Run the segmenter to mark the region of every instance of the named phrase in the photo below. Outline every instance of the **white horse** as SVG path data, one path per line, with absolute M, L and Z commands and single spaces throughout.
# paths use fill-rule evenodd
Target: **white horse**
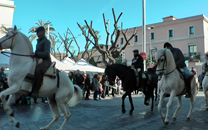
M 205 97 L 205 106 L 207 110 L 208 108 L 208 103 L 207 105 L 208 101 L 208 68 L 205 66 L 208 66 L 208 62 L 206 61 L 205 63 L 204 61 L 203 68 L 202 72 L 205 73 L 205 76 L 202 82 L 202 86 Z
M 170 107 L 174 98 L 177 96 L 178 98 L 178 106 L 173 116 L 173 119 L 175 122 L 176 118 L 176 117 L 182 105 L 181 100 L 181 98 L 184 94 L 185 87 L 185 83 L 180 73 L 176 68 L 176 66 L 174 58 L 170 50 L 166 49 L 162 49 L 158 51 L 156 55 L 157 67 L 156 73 L 159 75 L 162 75 L 162 79 L 158 82 L 158 89 L 160 92 L 160 100 L 158 105 L 158 109 L 161 117 L 164 122 L 164 124 L 168 124 L 169 122 L 169 115 Z M 195 101 L 195 97 L 197 92 L 197 88 L 195 78 L 192 78 L 191 81 L 190 86 L 191 84 L 191 92 L 192 96 L 190 97 L 191 105 L 190 110 L 188 114 L 187 119 L 188 120 L 190 119 L 193 106 Z M 164 99 L 166 95 L 170 95 L 169 102 L 168 100 L 167 106 L 166 104 L 167 110 L 166 116 L 165 118 L 161 110 Z
M 22 88 L 24 81 L 26 75 L 31 71 L 31 67 L 34 63 L 34 59 L 32 57 L 33 49 L 31 43 L 28 38 L 23 34 L 17 30 L 16 26 L 15 25 L 14 29 L 10 30 L 4 37 L 0 39 L 0 50 L 5 49 L 11 49 L 12 54 L 11 54 L 9 67 L 10 71 L 8 79 L 8 82 L 9 88 L 5 90 L 0 93 L 0 97 L 2 101 L 4 109 L 9 116 L 10 121 L 17 127 L 21 127 L 19 122 L 15 120 L 13 111 L 10 107 L 9 104 L 10 104 L 12 100 L 9 100 L 15 95 L 20 95 L 25 94 L 26 91 L 22 90 Z M 58 77 L 57 75 L 54 80 L 48 76 L 44 76 L 43 81 L 43 83 L 39 91 L 38 96 L 39 97 L 48 97 L 48 102 L 51 109 L 53 113 L 53 120 L 45 127 L 40 129 L 43 130 L 49 130 L 54 123 L 59 119 L 60 115 L 58 108 L 59 107 L 63 113 L 65 118 L 62 124 L 58 130 L 62 130 L 68 121 L 71 116 L 71 114 L 68 109 L 67 105 L 68 103 L 68 106 L 73 106 L 77 104 L 82 98 L 82 93 L 80 88 L 72 83 L 66 75 L 60 72 Z M 7 95 L 10 95 L 10 98 L 7 103 L 5 99 Z M 57 87 L 58 80 L 57 80 L 59 76 L 59 87 Z

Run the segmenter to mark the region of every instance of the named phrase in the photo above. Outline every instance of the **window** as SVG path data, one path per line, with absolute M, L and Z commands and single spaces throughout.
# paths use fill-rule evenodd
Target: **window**
M 190 26 L 189 29 L 189 34 L 194 34 L 194 26 Z
M 154 40 L 155 39 L 155 35 L 153 31 L 151 34 L 151 40 Z
M 120 39 L 120 44 L 123 44 L 123 38 Z
M 137 34 L 134 38 L 134 42 L 138 42 L 138 36 Z
M 173 37 L 173 30 L 169 30 L 169 37 Z
M 195 45 L 189 45 L 189 56 L 190 58 L 194 58 L 194 60 L 197 55 L 197 46 Z

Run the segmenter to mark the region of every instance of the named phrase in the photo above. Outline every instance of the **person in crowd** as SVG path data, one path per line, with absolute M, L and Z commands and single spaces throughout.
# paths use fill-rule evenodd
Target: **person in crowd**
M 117 87 L 118 91 L 118 95 L 122 94 L 120 93 L 122 86 L 122 82 L 119 78 L 117 83 L 118 85 L 118 89 Z
M 193 76 L 197 76 L 197 73 L 194 69 L 194 67 L 192 67 L 191 72 L 195 75 Z
M 97 97 L 98 97 L 99 89 L 99 84 L 102 78 L 101 75 L 97 74 L 95 74 L 92 81 L 93 82 L 93 86 L 94 90 L 93 88 L 94 92 L 94 97 L 93 95 L 94 99 L 94 100 L 98 100 Z
M 2 89 L 2 90 L 8 88 L 7 82 L 7 78 L 5 72 L 4 74 L 5 69 L 3 66 L 0 71 L 0 85 Z
M 80 74 L 80 70 L 77 70 L 77 74 L 75 76 L 75 84 L 78 85 L 82 90 L 83 86 L 84 79 L 83 75 Z
M 86 95 L 85 100 L 90 100 L 89 95 L 90 97 L 90 84 L 91 86 L 90 81 L 90 75 L 88 73 L 87 76 L 85 80 L 85 90 L 87 91 Z
M 68 75 L 69 79 L 73 82 L 71 83 L 74 83 L 74 73 L 70 71 Z
M 101 95 L 102 97 L 103 91 L 102 84 L 100 82 L 99 84 L 99 90 L 98 95 L 98 99 L 101 100 Z
M 102 85 L 103 91 L 102 98 L 105 98 L 106 95 L 110 96 L 109 95 L 109 85 L 108 78 L 105 74 L 104 76 L 103 74 L 101 83 Z

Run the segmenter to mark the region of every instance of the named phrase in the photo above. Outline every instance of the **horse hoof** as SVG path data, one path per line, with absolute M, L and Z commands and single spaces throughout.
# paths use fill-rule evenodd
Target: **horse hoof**
M 20 123 L 18 121 L 15 126 L 18 128 L 20 128 Z
M 168 122 L 164 122 L 164 125 L 168 125 L 170 123 Z
M 173 121 L 176 121 L 176 118 L 174 116 Z
M 150 104 L 145 102 L 144 104 L 147 106 Z
M 187 121 L 191 120 L 190 119 L 190 117 L 187 117 Z
M 129 111 L 129 115 L 132 116 L 133 114 L 133 112 Z
M 126 111 L 125 109 L 123 110 L 122 111 L 123 114 L 127 112 Z

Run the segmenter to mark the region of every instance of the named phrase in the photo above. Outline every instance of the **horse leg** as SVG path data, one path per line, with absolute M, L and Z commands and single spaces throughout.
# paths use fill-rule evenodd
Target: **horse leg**
M 160 114 L 162 120 L 164 121 L 165 118 L 161 110 L 163 102 L 164 102 L 165 96 L 164 98 L 164 93 L 160 93 L 160 98 L 158 106 L 158 110 Z
M 208 108 L 208 103 L 207 105 L 208 99 L 208 89 L 205 94 L 205 98 L 206 108 Z
M 56 101 L 54 98 L 48 98 L 48 102 L 51 110 L 52 110 L 53 114 L 53 119 L 46 127 L 42 128 L 39 129 L 41 130 L 49 130 L 54 123 L 60 118 L 60 115 Z
M 62 101 L 58 101 L 57 103 L 62 112 L 63 112 L 64 116 L 64 121 L 61 126 L 58 130 L 63 130 L 64 127 L 70 118 L 71 116 L 71 114 L 68 109 L 67 104 Z
M 191 104 L 190 102 L 190 108 L 187 118 L 187 120 L 189 120 L 191 116 L 192 111 L 194 104 L 194 95 L 192 94 L 191 98 L 190 96 L 190 100 Z
M 124 102 L 127 95 L 127 91 L 122 97 L 122 113 L 124 114 L 126 112 L 125 107 L 125 103 Z
M 208 107 L 207 101 L 208 99 L 208 90 L 203 89 L 205 97 L 205 107 Z M 204 88 L 204 87 L 203 86 L 203 88 Z
M 152 102 L 151 107 L 151 111 L 153 111 L 154 105 L 154 92 L 152 92 Z
M 12 122 L 18 129 L 20 127 L 20 123 L 17 121 L 16 121 L 14 117 L 14 113 L 12 109 L 11 109 L 7 103 L 6 99 L 7 95 L 13 94 L 18 92 L 20 89 L 21 88 L 17 85 L 15 85 L 13 86 L 8 88 L 0 93 L 0 97 L 3 104 L 3 108 L 5 112 L 9 115 L 9 119 L 11 123 Z
M 179 96 L 178 99 L 178 106 L 173 116 L 173 121 L 176 121 L 176 118 L 180 109 L 182 105 L 181 98 L 181 96 Z
M 128 91 L 129 100 L 131 105 L 131 110 L 129 111 L 129 115 L 133 115 L 132 114 L 134 110 L 134 107 L 131 95 L 131 93 L 132 92 Z
M 155 92 L 156 98 L 155 96 L 155 100 L 156 102 L 158 97 L 157 90 L 157 86 Z
M 164 122 L 166 126 L 169 122 L 169 116 L 170 108 L 172 104 L 173 98 L 174 100 L 176 93 L 175 95 L 175 91 L 172 91 L 170 95 L 169 101 L 168 102 L 166 106 L 167 109 L 165 121 Z

